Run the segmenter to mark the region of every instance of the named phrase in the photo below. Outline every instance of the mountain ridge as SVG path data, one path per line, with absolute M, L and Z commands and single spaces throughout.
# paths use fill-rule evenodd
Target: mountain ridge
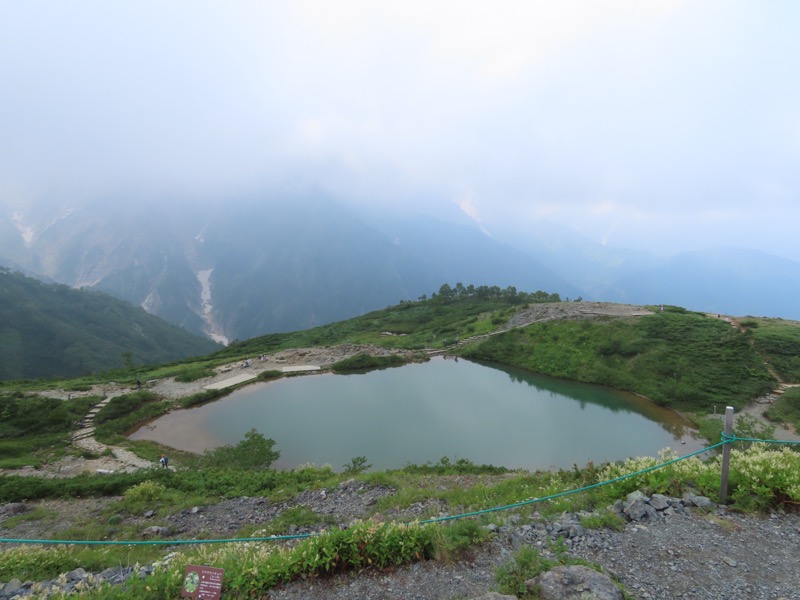
M 77 290 L 62 284 L 47 284 L 7 269 L 0 269 L 0 380 L 74 376 L 139 364 L 150 364 L 181 359 L 214 351 L 219 345 L 181 329 L 124 301 L 99 291 Z
M 206 203 L 148 198 L 137 204 L 86 200 L 66 208 L 33 210 L 26 216 L 20 207 L 6 206 L 5 218 L 0 218 L 0 261 L 32 274 L 75 287 L 88 284 L 147 310 L 189 331 L 224 341 L 298 330 L 336 321 L 427 294 L 443 281 L 480 281 L 493 286 L 551 290 L 566 298 L 657 304 L 668 303 L 711 312 L 800 318 L 800 314 L 790 299 L 800 294 L 800 263 L 755 251 L 731 248 L 661 256 L 601 245 L 543 222 L 533 231 L 516 231 L 511 228 L 493 234 L 455 209 L 451 216 L 389 216 L 356 209 L 320 193 L 294 193 Z M 753 263 L 758 267 L 747 272 L 742 266 Z

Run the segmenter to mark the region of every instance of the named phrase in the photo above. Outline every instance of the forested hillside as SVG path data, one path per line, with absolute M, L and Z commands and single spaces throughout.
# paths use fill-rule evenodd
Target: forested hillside
M 214 342 L 189 333 L 145 312 L 141 309 L 103 293 L 73 289 L 64 285 L 52 285 L 6 270 L 0 270 L 0 380 L 72 376 L 141 364 L 155 364 L 207 353 L 220 347 Z

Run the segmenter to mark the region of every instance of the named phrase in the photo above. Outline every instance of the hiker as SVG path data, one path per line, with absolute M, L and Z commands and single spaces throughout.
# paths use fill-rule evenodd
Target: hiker
M 166 454 L 162 454 L 162 456 L 159 461 L 162 467 L 164 468 L 168 468 L 168 458 Z

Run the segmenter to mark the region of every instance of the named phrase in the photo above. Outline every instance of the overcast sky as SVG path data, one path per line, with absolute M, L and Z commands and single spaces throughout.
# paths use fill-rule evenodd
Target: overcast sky
M 411 210 L 458 206 L 492 233 L 512 222 L 518 226 L 555 221 L 608 245 L 669 252 L 721 245 L 752 247 L 800 261 L 797 233 L 800 217 L 800 1 L 513 1 L 491 2 L 413 0 L 169 1 L 0 0 L 0 196 L 14 204 L 37 199 L 154 190 L 199 198 L 306 186 L 323 189 L 353 202 Z

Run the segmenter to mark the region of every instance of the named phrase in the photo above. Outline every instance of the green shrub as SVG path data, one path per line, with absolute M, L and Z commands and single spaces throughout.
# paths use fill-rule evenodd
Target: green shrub
M 156 402 L 160 399 L 155 393 L 148 391 L 143 390 L 114 397 L 99 411 L 95 417 L 95 423 L 100 424 L 128 416 L 147 404 Z
M 788 423 L 793 425 L 797 431 L 800 431 L 800 388 L 789 388 L 776 401 L 773 405 L 766 410 L 764 414 L 771 420 L 778 423 Z
M 87 413 L 93 399 L 83 398 L 66 401 L 54 398 L 38 396 L 30 396 L 22 394 L 0 394 L 0 439 L 20 438 L 24 436 L 52 433 L 68 432 L 76 427 L 76 422 Z
M 125 491 L 123 498 L 125 501 L 135 503 L 151 502 L 163 499 L 167 489 L 163 484 L 151 480 L 147 480 L 133 486 Z
M 227 388 L 223 389 L 214 389 L 204 390 L 195 394 L 181 398 L 177 403 L 183 408 L 188 408 L 204 404 L 225 396 L 231 393 L 231 389 Z
M 488 533 L 475 519 L 459 519 L 440 526 L 435 539 L 435 551 L 434 555 L 436 559 L 450 562 L 459 560 L 467 549 L 487 539 Z
M 523 547 L 514 553 L 512 560 L 502 564 L 495 570 L 494 578 L 497 589 L 501 594 L 512 595 L 522 600 L 532 599 L 538 597 L 525 585 L 526 581 L 558 565 L 557 561 L 545 559 L 540 554 L 538 550 L 528 547 Z
M 453 460 L 445 456 L 440 459 L 438 463 L 431 464 L 429 462 L 422 465 L 411 463 L 403 467 L 402 471 L 415 474 L 455 475 L 478 474 L 501 474 L 508 473 L 509 469 L 502 467 L 496 467 L 492 465 L 477 465 L 468 459 L 460 458 Z
M 268 469 L 280 456 L 280 452 L 273 448 L 276 441 L 266 438 L 254 428 L 245 433 L 245 438 L 235 446 L 225 445 L 212 450 L 206 451 L 202 461 L 207 468 L 223 468 L 237 470 L 245 470 Z
M 394 354 L 386 356 L 375 356 L 364 353 L 361 353 L 354 356 L 346 358 L 331 365 L 331 370 L 335 372 L 341 372 L 372 369 L 377 369 L 391 367 L 401 366 L 409 362 L 403 356 Z
M 613 511 L 609 510 L 602 510 L 602 511 L 580 516 L 579 521 L 586 529 L 600 529 L 604 528 L 618 531 L 624 528 L 626 521 L 619 515 Z
M 280 371 L 276 370 L 264 370 L 258 376 L 259 381 L 265 381 L 279 378 L 284 374 Z
M 351 459 L 349 463 L 343 465 L 343 474 L 348 476 L 357 475 L 372 468 L 372 464 L 368 464 L 366 456 L 359 456 Z
M 208 367 L 195 366 L 189 369 L 187 369 L 175 376 L 175 381 L 180 382 L 191 382 L 200 379 L 214 376 L 216 374 L 214 370 Z

